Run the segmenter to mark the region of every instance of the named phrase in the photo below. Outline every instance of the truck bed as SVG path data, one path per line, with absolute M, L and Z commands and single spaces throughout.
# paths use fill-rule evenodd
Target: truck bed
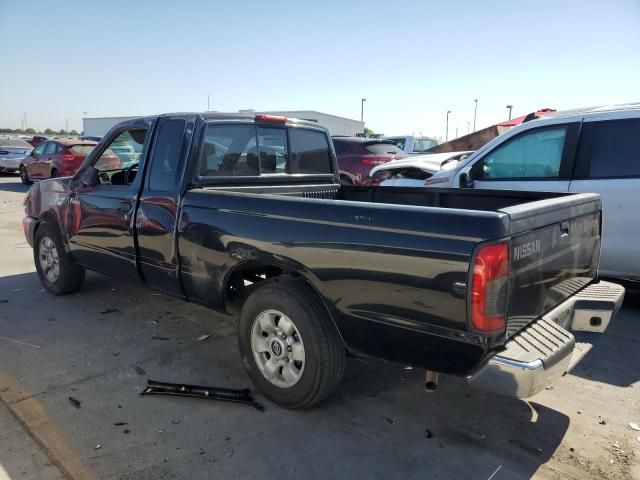
M 501 346 L 508 337 L 595 279 L 594 252 L 599 251 L 599 234 L 581 246 L 578 236 L 574 244 L 545 244 L 513 267 L 509 295 L 509 318 L 507 331 L 489 338 L 470 331 L 467 318 L 467 288 L 470 265 L 476 248 L 483 242 L 508 239 L 517 247 L 519 235 L 540 236 L 547 241 L 559 236 L 562 222 L 579 222 L 584 216 L 599 215 L 600 203 L 598 195 L 449 189 L 445 190 L 314 185 L 286 187 L 212 187 L 189 190 L 184 196 L 182 219 L 179 231 L 182 280 L 190 299 L 216 307 L 229 299 L 212 296 L 239 265 L 268 264 L 304 276 L 324 299 L 348 348 L 449 373 L 465 374 L 485 356 Z M 440 354 L 443 347 L 459 353 L 455 361 Z M 423 358 L 408 358 L 404 352 L 425 351 Z M 420 344 L 407 349 L 408 342 Z

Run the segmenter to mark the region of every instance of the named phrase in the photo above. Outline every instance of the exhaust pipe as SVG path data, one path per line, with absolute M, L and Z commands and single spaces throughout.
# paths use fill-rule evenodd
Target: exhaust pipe
M 436 391 L 438 382 L 439 374 L 438 372 L 427 370 L 426 373 L 425 384 L 425 388 L 427 392 L 431 393 Z

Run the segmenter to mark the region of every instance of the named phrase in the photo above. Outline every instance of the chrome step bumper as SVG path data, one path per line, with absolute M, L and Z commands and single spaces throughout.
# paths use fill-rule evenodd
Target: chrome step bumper
M 606 282 L 601 282 L 591 285 L 569 299 L 510 338 L 505 345 L 505 350 L 495 355 L 477 372 L 468 378 L 469 382 L 477 388 L 520 398 L 527 398 L 532 396 L 551 385 L 580 361 L 592 347 L 587 343 L 576 344 L 575 338 L 566 328 L 570 325 L 578 331 L 603 332 L 607 327 L 611 319 L 620 308 L 624 297 L 624 288 L 618 285 Z

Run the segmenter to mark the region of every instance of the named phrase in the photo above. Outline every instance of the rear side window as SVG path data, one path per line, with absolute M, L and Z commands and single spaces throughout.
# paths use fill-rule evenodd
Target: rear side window
M 77 155 L 87 156 L 95 147 L 94 145 L 74 145 L 69 148 L 71 152 Z
M 256 137 L 256 128 L 252 125 L 208 125 L 206 129 L 204 143 L 201 150 L 199 166 L 199 172 L 201 176 L 257 176 L 259 172 Z
M 293 128 L 289 130 L 291 146 L 291 157 L 290 173 L 295 174 L 332 174 L 332 161 L 327 136 L 322 132 L 300 128 Z
M 345 142 L 338 140 L 333 139 L 333 142 L 334 148 L 337 155 L 341 155 L 347 153 L 348 149 L 348 144 Z
M 640 120 L 630 120 L 610 121 L 584 124 L 582 138 L 578 156 L 578 167 L 576 173 L 578 177 L 605 178 L 640 177 Z
M 393 144 L 389 143 L 374 143 L 370 144 L 366 144 L 365 147 L 367 151 L 373 154 L 379 155 L 390 154 L 392 155 L 403 154 L 403 151 Z
M 153 153 L 149 181 L 149 186 L 150 190 L 163 191 L 165 192 L 174 190 L 178 176 L 178 167 L 186 122 L 184 119 L 170 119 L 165 121 L 161 125 L 157 135 L 157 141 Z
M 46 145 L 44 153 L 47 154 L 53 154 L 57 153 L 58 149 L 58 144 L 57 144 L 54 142 L 50 142 Z

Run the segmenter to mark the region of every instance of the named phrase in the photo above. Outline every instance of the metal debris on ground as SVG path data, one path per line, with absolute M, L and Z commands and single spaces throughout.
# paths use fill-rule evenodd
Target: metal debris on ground
M 97 444 L 94 448 L 96 450 L 100 449 L 101 448 L 101 444 Z
M 499 465 L 496 470 L 489 476 L 487 480 L 492 480 L 501 469 L 502 467 L 502 465 Z
M 384 420 L 389 424 L 393 424 L 397 423 L 393 418 L 389 417 L 384 417 Z
M 68 399 L 71 404 L 77 409 L 81 408 L 81 402 L 73 397 L 69 396 Z
M 158 335 L 154 335 L 150 338 L 153 340 L 165 341 L 169 341 L 171 339 L 168 337 Z
M 604 420 L 602 420 L 598 422 L 600 423 L 598 424 L 602 425 L 606 425 L 606 421 Z
M 204 334 L 197 338 L 198 341 L 202 341 L 206 340 L 212 336 L 208 334 Z
M 147 386 L 140 395 L 159 394 L 164 395 L 179 396 L 212 400 L 217 400 L 244 404 L 252 406 L 262 412 L 265 408 L 251 397 L 249 389 L 230 389 L 207 386 L 202 386 L 183 384 L 177 384 L 148 380 Z
M 425 429 L 425 438 L 432 438 L 432 433 L 429 429 Z
M 637 424 L 633 422 L 629 422 L 629 427 L 636 431 L 640 431 L 640 426 Z
M 138 375 L 142 375 L 140 376 L 146 375 L 146 371 L 141 367 L 139 366 L 135 366 L 134 369 Z
M 100 313 L 104 315 L 108 314 L 117 313 L 123 313 L 118 309 L 107 309 L 103 311 Z
M 17 340 L 5 337 L 0 337 L 0 340 L 3 340 L 14 343 L 27 346 L 34 348 L 40 349 L 41 347 L 37 345 L 31 344 Z

